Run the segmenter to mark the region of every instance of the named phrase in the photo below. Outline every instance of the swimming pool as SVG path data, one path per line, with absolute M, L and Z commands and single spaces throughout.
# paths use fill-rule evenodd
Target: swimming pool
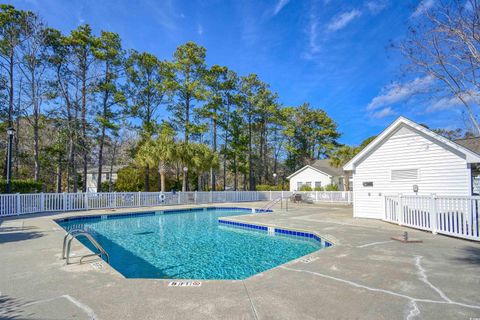
M 323 248 L 325 245 L 316 235 L 279 229 L 269 229 L 260 226 L 234 223 L 218 218 L 251 213 L 251 209 L 233 208 L 199 208 L 192 210 L 181 210 L 69 218 L 56 220 L 66 231 L 75 228 L 86 228 L 109 254 L 111 266 L 128 278 L 204 279 L 243 279 Z M 78 238 L 86 245 L 93 249 L 87 241 Z

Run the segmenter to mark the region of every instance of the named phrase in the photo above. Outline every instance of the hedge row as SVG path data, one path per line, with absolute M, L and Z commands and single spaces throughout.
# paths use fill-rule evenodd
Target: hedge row
M 33 180 L 12 180 L 12 185 L 11 183 L 12 188 L 11 192 L 14 193 L 34 193 L 41 192 L 42 190 L 43 185 L 41 182 L 37 182 Z M 6 193 L 7 191 L 7 181 L 5 180 L 0 180 L 0 193 Z

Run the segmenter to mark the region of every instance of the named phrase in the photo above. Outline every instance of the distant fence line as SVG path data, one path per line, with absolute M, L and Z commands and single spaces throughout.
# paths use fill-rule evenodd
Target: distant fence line
M 24 194 L 6 194 L 0 195 L 0 216 L 6 216 L 50 212 L 80 211 L 82 210 L 105 209 L 174 205 L 220 203 L 228 203 L 258 201 L 269 201 L 281 197 L 289 197 L 294 193 L 301 194 L 304 199 L 316 201 L 351 203 L 353 198 L 352 192 L 330 191 L 296 192 L 282 191 L 221 191 L 199 192 L 192 192 L 120 192 L 98 193 L 46 193 Z
M 425 195 L 386 195 L 384 204 L 385 208 L 385 216 L 384 220 L 390 222 L 419 229 L 447 235 L 471 240 L 480 241 L 480 228 L 479 217 L 480 197 L 476 196 L 447 196 Z

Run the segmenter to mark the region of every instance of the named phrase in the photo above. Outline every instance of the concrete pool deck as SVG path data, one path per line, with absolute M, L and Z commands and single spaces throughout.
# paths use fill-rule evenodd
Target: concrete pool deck
M 240 216 L 229 220 L 312 231 L 334 242 L 334 246 L 308 255 L 309 259 L 301 258 L 241 281 L 202 281 L 201 287 L 168 287 L 169 280 L 155 279 L 126 279 L 103 261 L 95 260 L 89 263 L 68 265 L 60 257 L 64 231 L 53 220 L 61 217 L 124 212 L 162 210 L 166 207 L 73 212 L 51 215 L 33 215 L 0 219 L 0 319 L 465 319 L 480 318 L 480 244 L 405 228 L 375 220 L 353 219 L 350 207 L 332 204 L 310 205 L 292 205 L 288 212 L 277 210 L 273 213 L 256 214 Z M 400 235 L 407 230 L 410 236 L 424 241 L 418 244 L 406 244 L 390 240 L 391 236 Z M 214 206 L 262 207 L 263 203 L 234 203 Z M 75 253 L 88 250 L 77 242 L 73 248 Z

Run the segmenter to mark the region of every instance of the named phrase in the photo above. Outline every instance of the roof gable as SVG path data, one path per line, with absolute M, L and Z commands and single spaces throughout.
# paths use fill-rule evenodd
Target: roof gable
M 405 134 L 406 131 L 411 131 L 412 133 L 421 134 L 438 143 L 452 152 L 463 155 L 468 163 L 476 163 L 480 162 L 480 155 L 463 146 L 435 133 L 427 128 L 419 124 L 404 117 L 400 117 L 396 120 L 381 133 L 360 152 L 353 158 L 349 162 L 344 165 L 343 169 L 349 171 L 354 170 L 357 164 L 372 152 L 379 146 L 396 134 Z M 402 130 L 402 127 L 405 127 L 409 130 Z

